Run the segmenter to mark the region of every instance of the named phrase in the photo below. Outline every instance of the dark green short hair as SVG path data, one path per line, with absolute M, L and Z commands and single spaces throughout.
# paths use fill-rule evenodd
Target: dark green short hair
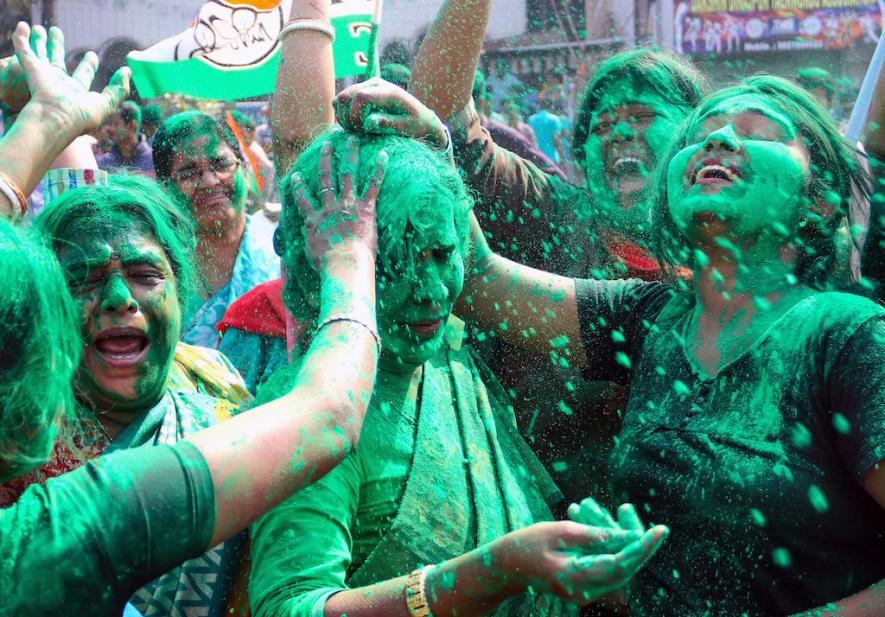
M 71 383 L 80 360 L 81 341 L 79 319 L 58 264 L 53 254 L 28 232 L 16 229 L 4 221 L 0 221 L 0 304 L 0 392 L 3 407 L 0 413 L 0 476 L 7 476 L 11 470 L 17 475 L 45 461 L 55 434 L 53 428 L 59 415 L 72 423 L 75 408 Z
M 811 66 L 798 70 L 796 80 L 799 85 L 807 90 L 811 90 L 821 88 L 825 90 L 830 97 L 835 91 L 835 81 L 830 72 L 820 67 Z
M 111 174 L 107 186 L 92 185 L 69 190 L 47 205 L 35 221 L 35 228 L 42 233 L 56 252 L 76 241 L 79 230 L 105 225 L 111 214 L 122 214 L 146 229 L 163 249 L 175 277 L 180 306 L 184 309 L 196 282 L 194 252 L 196 243 L 193 219 L 170 194 L 156 182 L 139 175 Z
M 392 272 L 396 270 L 396 264 L 410 263 L 407 244 L 404 240 L 408 227 L 408 215 L 411 209 L 441 196 L 454 204 L 454 220 L 459 239 L 459 251 L 467 264 L 469 253 L 469 215 L 472 203 L 461 177 L 440 152 L 419 141 L 393 136 L 360 135 L 360 160 L 356 178 L 357 190 L 362 190 L 375 172 L 375 158 L 382 149 L 386 152 L 389 160 L 376 207 L 378 231 L 378 261 L 380 267 Z M 283 209 L 275 240 L 276 248 L 289 272 L 283 299 L 295 318 L 303 322 L 315 318 L 318 304 L 319 278 L 305 254 L 302 216 L 289 189 L 291 173 L 299 172 L 314 203 L 319 203 L 319 170 L 322 146 L 330 142 L 335 148 L 335 166 L 342 164 L 343 144 L 349 135 L 342 130 L 333 130 L 317 138 L 299 157 L 283 186 Z
M 391 63 L 381 67 L 381 78 L 400 87 L 405 90 L 408 90 L 408 85 L 412 75 L 411 70 L 403 64 Z
M 146 124 L 154 126 L 159 126 L 163 121 L 164 116 L 162 108 L 158 105 L 149 105 L 142 108 L 142 124 Z
M 165 181 L 170 181 L 174 158 L 177 151 L 192 139 L 207 135 L 215 135 L 230 147 L 239 160 L 244 160 L 238 141 L 228 126 L 209 115 L 200 111 L 190 110 L 173 115 L 162 124 L 155 135 L 152 146 L 154 167 L 158 180 Z
M 589 137 L 591 118 L 601 99 L 611 88 L 625 82 L 632 82 L 687 112 L 700 102 L 706 90 L 706 80 L 701 73 L 682 57 L 659 50 L 647 48 L 638 48 L 617 54 L 601 63 L 585 91 L 575 125 L 573 144 L 573 154 L 577 161 L 584 163 L 584 145 Z
M 688 132 L 696 122 L 721 102 L 747 94 L 762 96 L 792 121 L 805 140 L 810 156 L 811 171 L 804 198 L 810 200 L 824 200 L 835 209 L 834 215 L 820 220 L 810 220 L 796 231 L 793 239 L 801 250 L 795 274 L 805 284 L 822 286 L 836 259 L 835 233 L 844 219 L 853 195 L 863 198 L 869 194 L 869 182 L 866 172 L 858 163 L 859 154 L 854 146 L 845 140 L 831 116 L 810 93 L 791 81 L 770 75 L 762 74 L 747 78 L 739 84 L 716 91 L 705 97 L 683 123 L 666 154 L 659 159 L 655 183 L 655 202 L 653 206 L 653 227 L 657 232 L 656 253 L 662 264 L 692 266 L 694 259 L 692 249 L 677 228 L 669 212 L 667 193 L 667 166 L 676 154 L 688 144 Z

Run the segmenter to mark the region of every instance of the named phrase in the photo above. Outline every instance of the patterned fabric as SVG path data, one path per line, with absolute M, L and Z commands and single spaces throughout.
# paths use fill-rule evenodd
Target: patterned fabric
M 115 440 L 111 442 L 91 411 L 82 410 L 81 426 L 68 444 L 61 440 L 55 444 L 50 461 L 27 475 L 0 486 L 0 507 L 6 507 L 16 502 L 27 487 L 64 474 L 103 454 L 134 447 L 174 443 L 196 432 L 225 420 L 236 414 L 238 407 L 251 399 L 242 379 L 227 359 L 218 351 L 178 343 L 168 379 L 168 388 L 163 398 L 126 428 Z M 242 556 L 244 534 L 240 534 L 164 575 L 137 592 L 129 602 L 145 616 L 157 615 L 220 616 L 227 613 L 226 603 Z
M 187 343 L 215 348 L 219 337 L 215 327 L 222 319 L 229 306 L 238 298 L 258 285 L 280 277 L 280 261 L 273 249 L 272 231 L 268 227 L 254 224 L 251 216 L 247 216 L 247 223 L 230 281 L 198 307 L 197 302 L 189 309 L 181 339 Z
M 60 168 L 48 170 L 43 179 L 43 197 L 44 203 L 48 204 L 68 190 L 88 185 L 107 186 L 107 172 L 103 170 L 71 168 Z
M 200 557 L 186 562 L 156 579 L 135 593 L 129 602 L 145 616 L 220 616 L 226 613 L 228 595 L 239 566 L 245 534 L 242 533 L 208 550 Z M 178 391 L 169 389 L 159 403 L 126 428 L 105 450 L 105 454 L 135 447 L 173 444 L 190 435 L 231 417 L 237 410 L 231 403 L 197 392 Z
M 200 392 L 239 405 L 249 401 L 251 397 L 240 374 L 224 354 L 215 350 L 179 342 L 176 347 L 173 364 L 167 379 L 171 390 Z

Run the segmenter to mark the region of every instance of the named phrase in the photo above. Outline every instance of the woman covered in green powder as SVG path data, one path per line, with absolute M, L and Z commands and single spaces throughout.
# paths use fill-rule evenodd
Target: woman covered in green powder
M 227 126 L 207 114 L 196 111 L 185 111 L 166 120 L 157 132 L 153 144 L 154 165 L 157 177 L 188 207 L 195 223 L 197 240 L 196 255 L 200 277 L 187 304 L 181 334 L 183 342 L 215 348 L 218 336 L 215 327 L 231 303 L 255 286 L 276 278 L 280 275 L 280 264 L 272 243 L 273 228 L 246 213 L 247 189 L 247 166 L 235 136 Z
M 399 137 L 357 139 L 337 130 L 313 143 L 294 166 L 293 175 L 300 188 L 292 198 L 315 202 L 330 198 L 336 190 L 329 180 L 333 146 L 337 165 L 355 169 L 357 180 L 371 174 L 373 154 L 383 151 L 390 160 L 378 201 L 378 312 L 382 349 L 380 369 L 359 449 L 315 486 L 288 499 L 251 527 L 252 571 L 248 594 L 255 615 L 408 615 L 406 586 L 422 585 L 433 614 L 570 615 L 577 609 L 554 595 L 584 603 L 624 584 L 661 543 L 666 528 L 624 531 L 605 542 L 567 522 L 531 524 L 552 519 L 547 500 L 557 492 L 515 430 L 506 397 L 491 374 L 474 360 L 469 349 L 451 347 L 445 340 L 446 321 L 461 290 L 468 252 L 470 200 L 458 175 L 444 157 L 419 142 Z M 316 315 L 317 277 L 303 253 L 305 232 L 296 202 L 286 201 L 277 242 L 289 273 L 282 298 L 298 323 L 312 323 Z M 259 400 L 286 384 L 276 374 L 258 391 Z M 525 595 L 529 587 L 543 595 Z
M 30 487 L 15 504 L 0 511 L 0 615 L 119 615 L 127 599 L 141 585 L 237 533 L 258 516 L 291 493 L 325 474 L 355 447 L 373 385 L 378 351 L 375 315 L 375 246 L 374 201 L 382 178 L 381 163 L 361 196 L 348 192 L 305 214 L 312 240 L 305 249 L 320 275 L 318 327 L 302 367 L 292 367 L 291 386 L 280 398 L 171 446 L 131 449 L 97 459 L 61 477 Z M 154 327 L 147 305 L 175 297 L 174 271 L 157 239 L 144 234 L 143 226 L 130 225 L 132 243 L 84 237 L 83 249 L 95 249 L 81 279 L 66 278 L 51 251 L 5 222 L 0 223 L 0 346 L 5 351 L 0 366 L 0 482 L 22 474 L 46 459 L 58 433 L 65 437 L 82 419 L 70 385 L 82 368 L 81 318 L 70 297 L 67 287 L 94 286 L 111 288 L 100 308 L 110 320 L 144 319 L 140 326 Z M 82 85 L 70 83 L 62 68 L 49 67 L 28 45 L 28 27 L 20 23 L 13 40 L 36 94 L 23 112 L 16 131 L 0 140 L 0 150 L 35 154 L 26 137 L 42 130 L 33 124 L 50 119 L 61 122 L 63 138 L 72 139 L 84 129 L 83 118 L 104 113 L 105 100 L 82 96 Z M 117 303 L 128 284 L 158 288 L 160 293 L 138 296 L 143 305 Z M 118 341 L 104 348 L 107 368 L 122 369 L 127 341 Z M 110 221 L 120 223 L 121 210 L 94 219 L 96 228 Z M 24 167 L 40 164 L 34 157 L 28 162 L 16 161 L 20 179 L 32 176 Z M 120 370 L 108 377 L 124 382 Z M 35 28 L 37 39 L 46 33 Z
M 651 519 L 667 521 L 674 530 L 672 541 L 634 580 L 631 615 L 783 615 L 826 605 L 841 615 L 881 614 L 885 609 L 881 580 L 885 578 L 885 371 L 885 310 L 865 298 L 827 290 L 827 278 L 835 260 L 836 229 L 854 189 L 863 194 L 865 181 L 854 161 L 855 153 L 814 98 L 791 82 L 759 75 L 706 97 L 682 126 L 656 177 L 655 221 L 660 262 L 693 269 L 693 283 L 673 286 L 630 280 L 567 279 L 521 266 L 492 253 L 475 222 L 473 262 L 457 312 L 532 352 L 565 359 L 592 377 L 620 382 L 631 387 L 622 428 L 608 465 L 612 498 L 639 504 Z M 429 123 L 422 130 L 435 131 L 432 115 L 418 109 L 411 121 Z M 577 519 L 604 522 L 590 506 L 576 512 Z

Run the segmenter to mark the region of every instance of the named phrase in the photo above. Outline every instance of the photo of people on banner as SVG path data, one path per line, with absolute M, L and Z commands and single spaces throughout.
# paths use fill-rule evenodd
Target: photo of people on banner
M 859 0 L 836 3 L 843 6 L 834 7 L 832 2 L 810 3 L 806 1 L 776 0 L 766 3 L 743 3 L 732 0 L 695 0 L 679 2 L 676 6 L 674 18 L 674 44 L 679 52 L 689 54 L 730 54 L 797 49 L 843 49 L 859 43 L 876 44 L 882 30 L 883 2 L 866 2 Z M 749 4 L 756 6 L 769 4 L 768 10 L 742 10 Z

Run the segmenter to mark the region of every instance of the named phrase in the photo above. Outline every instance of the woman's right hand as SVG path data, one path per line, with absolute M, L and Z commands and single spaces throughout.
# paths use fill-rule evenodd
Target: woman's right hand
M 366 133 L 398 135 L 415 139 L 425 139 L 442 148 L 448 147 L 448 138 L 443 124 L 433 111 L 428 108 L 415 97 L 398 86 L 379 78 L 373 78 L 366 81 L 350 86 L 337 95 L 335 105 L 337 122 L 347 130 Z
M 343 146 L 345 155 L 338 169 L 333 169 L 334 153 L 332 144 L 328 142 L 323 145 L 319 174 L 320 206 L 315 205 L 300 175 L 296 173 L 291 176 L 290 185 L 304 221 L 305 249 L 308 257 L 319 272 L 335 256 L 365 253 L 374 259 L 377 248 L 377 234 L 375 216 L 376 201 L 381 187 L 388 158 L 383 150 L 375 158 L 375 171 L 359 198 L 354 179 L 359 166 L 359 138 L 350 135 Z
M 539 523 L 506 535 L 494 542 L 490 547 L 499 574 L 507 579 L 506 584 L 514 593 L 531 589 L 537 592 L 548 592 L 581 604 L 587 604 L 614 590 L 623 587 L 655 553 L 662 544 L 669 532 L 665 526 L 657 526 L 645 532 L 589 526 L 569 521 Z
M 19 22 L 12 37 L 17 56 L 3 65 L 3 98 L 12 105 L 23 105 L 25 101 L 38 107 L 38 114 L 41 118 L 58 120 L 62 129 L 70 132 L 73 138 L 95 129 L 113 114 L 129 93 L 131 72 L 128 67 L 121 68 L 112 77 L 102 92 L 91 92 L 90 88 L 98 65 L 98 58 L 94 52 L 87 52 L 71 76 L 67 74 L 64 62 L 65 51 L 63 34 L 60 29 L 53 27 L 48 32 L 41 26 L 29 27 L 25 22 Z M 25 72 L 29 94 L 27 99 L 22 89 L 20 70 Z

